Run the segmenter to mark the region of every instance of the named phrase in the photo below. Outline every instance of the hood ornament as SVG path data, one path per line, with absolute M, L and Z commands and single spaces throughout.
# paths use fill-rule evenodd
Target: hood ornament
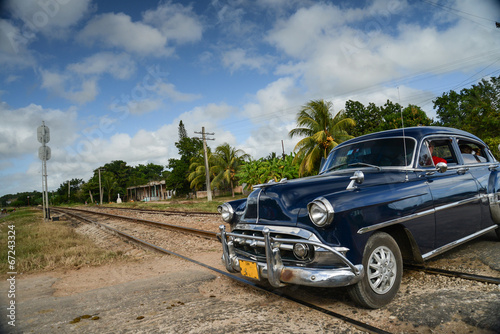
M 270 180 L 266 183 L 254 185 L 252 188 L 254 189 L 259 188 L 263 188 L 274 185 L 279 184 L 284 184 L 288 182 L 287 178 L 283 178 L 278 182 L 277 182 L 273 179 Z

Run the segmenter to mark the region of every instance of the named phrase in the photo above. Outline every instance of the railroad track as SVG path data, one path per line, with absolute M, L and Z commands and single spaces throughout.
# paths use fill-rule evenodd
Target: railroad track
M 216 239 L 216 232 L 208 231 L 192 228 L 175 225 L 166 223 L 158 222 L 150 220 L 127 216 L 118 215 L 102 212 L 94 211 L 72 208 L 54 208 L 53 211 L 68 212 L 66 211 L 82 212 L 87 214 L 91 214 L 105 216 L 116 219 L 122 219 L 157 227 L 162 228 L 166 228 L 172 230 L 194 234 L 207 238 Z
M 102 206 L 98 206 L 95 208 L 102 209 L 108 209 L 128 211 L 138 211 L 144 213 L 158 214 L 175 215 L 206 215 L 217 216 L 221 214 L 212 212 L 190 211 L 184 211 L 168 210 L 150 209 L 132 208 L 114 207 Z
M 164 228 L 196 235 L 211 239 L 217 239 L 217 232 L 208 231 L 186 227 L 153 221 L 149 220 L 126 216 L 116 215 L 104 212 L 87 210 L 72 208 L 64 208 L 64 210 L 71 210 L 86 213 L 107 216 L 112 218 L 129 220 L 148 225 Z M 420 271 L 428 274 L 441 275 L 475 281 L 483 283 L 496 284 L 500 284 L 500 278 L 473 274 L 442 269 L 410 264 L 405 264 L 403 268 L 415 271 Z M 189 214 L 204 215 L 219 215 L 214 213 L 202 212 L 168 211 L 155 210 L 154 213 L 163 213 L 183 215 Z M 147 210 L 124 208 L 120 208 L 118 209 L 131 210 L 135 210 L 148 213 L 153 210 Z M 116 209 L 112 207 L 102 207 L 109 209 Z
M 168 228 L 177 231 L 196 235 L 212 239 L 216 239 L 216 232 L 206 231 L 168 224 L 124 216 L 100 212 L 77 209 L 69 209 L 54 209 L 57 211 L 63 212 L 81 221 L 92 223 L 101 227 L 122 238 L 154 251 L 175 256 L 204 267 L 234 280 L 250 286 L 258 290 L 265 291 L 302 305 L 343 321 L 352 325 L 359 329 L 372 333 L 388 333 L 384 330 L 357 320 L 310 303 L 296 298 L 283 292 L 282 290 L 264 287 L 256 283 L 211 266 L 172 251 L 163 248 L 111 227 L 88 218 L 82 217 L 80 213 L 95 215 L 104 216 L 116 219 L 124 219 L 145 224 L 156 227 Z M 485 283 L 494 284 L 500 284 L 500 278 L 483 276 L 467 273 L 457 272 L 435 268 L 431 268 L 420 266 L 405 265 L 405 269 L 420 271 L 431 274 L 443 275 Z
M 350 324 L 358 329 L 365 331 L 369 333 L 382 334 L 391 333 L 384 330 L 363 322 L 313 304 L 299 299 L 272 288 L 268 288 L 247 280 L 241 277 L 219 269 L 178 253 L 174 252 L 140 239 L 134 236 L 107 225 L 91 219 L 84 217 L 76 212 L 91 214 L 98 214 L 123 220 L 124 216 L 120 216 L 78 209 L 56 208 L 53 211 L 61 212 L 80 221 L 96 225 L 127 241 L 135 243 L 142 247 L 161 253 L 175 256 L 203 267 L 260 291 L 267 292 L 277 296 L 294 302 L 332 317 Z M 187 228 L 185 232 L 199 234 L 194 232 L 193 233 L 191 228 Z M 133 218 L 127 217 L 131 220 L 138 220 L 137 218 Z M 176 226 L 176 230 L 180 231 L 179 226 Z

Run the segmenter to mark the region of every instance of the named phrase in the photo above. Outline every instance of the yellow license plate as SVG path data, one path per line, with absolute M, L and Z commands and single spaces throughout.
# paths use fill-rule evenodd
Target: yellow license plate
M 241 274 L 247 277 L 253 278 L 259 280 L 259 273 L 257 265 L 257 264 L 258 263 L 241 260 L 239 262 L 241 270 Z

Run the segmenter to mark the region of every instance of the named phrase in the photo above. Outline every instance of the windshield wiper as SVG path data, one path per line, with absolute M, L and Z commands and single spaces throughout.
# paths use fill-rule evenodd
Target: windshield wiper
M 379 170 L 381 170 L 381 167 L 374 165 L 362 162 L 354 162 L 356 163 L 352 163 L 348 165 L 348 167 L 357 166 L 363 166 L 375 168 Z
M 333 170 L 344 166 L 348 164 L 347 163 L 344 163 L 330 167 L 322 172 L 321 174 L 323 174 Z

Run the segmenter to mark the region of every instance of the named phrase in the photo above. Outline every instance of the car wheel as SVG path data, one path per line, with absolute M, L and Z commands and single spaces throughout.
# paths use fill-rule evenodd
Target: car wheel
M 379 232 L 370 237 L 365 247 L 363 258 L 363 265 L 365 274 L 361 281 L 349 288 L 349 294 L 354 301 L 364 307 L 375 309 L 386 305 L 393 300 L 399 289 L 401 281 L 403 268 L 401 252 L 395 240 L 388 234 L 384 232 Z

